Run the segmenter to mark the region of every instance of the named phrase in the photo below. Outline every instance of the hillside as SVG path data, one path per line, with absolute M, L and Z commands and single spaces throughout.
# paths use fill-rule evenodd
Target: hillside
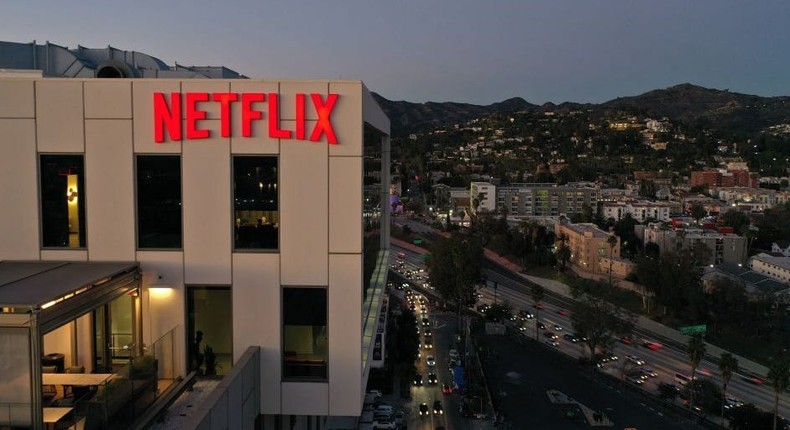
M 772 125 L 790 123 L 790 97 L 764 97 L 735 93 L 725 90 L 710 89 L 690 84 L 681 84 L 669 88 L 653 90 L 636 96 L 618 98 L 599 104 L 587 104 L 565 103 L 558 105 L 550 103 L 540 106 L 529 103 L 521 98 L 513 98 L 486 106 L 470 104 L 446 102 L 413 103 L 404 101 L 389 101 L 374 92 L 374 96 L 391 120 L 393 136 L 401 136 L 416 132 L 420 132 L 495 114 L 504 114 L 521 110 L 552 110 L 559 109 L 568 110 L 579 109 L 595 111 L 603 115 L 638 114 L 659 118 L 666 117 L 677 122 L 708 127 L 735 134 L 750 134 Z

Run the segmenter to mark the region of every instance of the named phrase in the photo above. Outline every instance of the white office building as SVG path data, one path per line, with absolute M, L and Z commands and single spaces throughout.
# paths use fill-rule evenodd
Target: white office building
M 0 427 L 40 428 L 53 423 L 51 414 L 62 411 L 80 421 L 77 406 L 63 406 L 76 376 L 51 376 L 45 371 L 108 375 L 93 397 L 113 421 L 110 385 L 137 381 L 134 363 L 151 354 L 160 387 L 152 389 L 156 397 L 194 372 L 225 376 L 212 403 L 192 419 L 202 429 L 237 428 L 328 428 L 335 419 L 360 416 L 386 274 L 390 224 L 387 204 L 389 177 L 389 120 L 360 80 L 141 79 L 43 78 L 41 73 L 17 73 L 0 77 L 0 255 Z M 106 421 L 84 426 L 100 429 Z M 138 388 L 129 389 L 127 396 L 136 396 Z

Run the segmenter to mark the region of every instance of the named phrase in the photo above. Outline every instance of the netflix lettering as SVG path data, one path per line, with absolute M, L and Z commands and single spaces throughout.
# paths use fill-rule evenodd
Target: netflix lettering
M 280 128 L 280 101 L 278 93 L 208 93 L 196 92 L 180 93 L 176 92 L 168 94 L 157 92 L 153 94 L 154 129 L 155 142 L 162 143 L 167 140 L 176 141 L 184 139 L 205 139 L 211 137 L 213 131 L 204 127 L 203 121 L 207 119 L 206 103 L 218 103 L 220 108 L 220 127 L 219 132 L 222 137 L 232 137 L 232 120 L 241 121 L 241 137 L 252 137 L 252 126 L 254 122 L 266 120 L 268 124 L 268 135 L 273 138 L 318 141 L 324 136 L 329 144 L 338 144 L 331 120 L 331 115 L 338 98 L 338 94 L 329 94 L 326 98 L 321 94 L 295 94 L 294 130 Z M 306 109 L 313 109 L 318 118 L 308 136 L 306 116 Z M 235 103 L 240 106 L 240 118 L 234 120 L 231 108 Z M 181 120 L 185 118 L 185 126 Z M 182 105 L 184 110 L 182 117 Z

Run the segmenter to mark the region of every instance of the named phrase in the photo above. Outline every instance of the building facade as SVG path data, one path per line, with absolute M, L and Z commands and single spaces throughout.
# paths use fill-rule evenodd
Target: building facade
M 722 263 L 739 264 L 746 264 L 747 254 L 747 239 L 736 234 L 720 233 L 714 230 L 704 230 L 700 228 L 665 229 L 661 227 L 661 223 L 650 223 L 644 231 L 644 244 L 652 242 L 658 245 L 661 253 L 673 253 L 677 250 L 684 249 L 692 249 L 697 246 L 704 246 L 708 248 L 707 258 L 703 263 L 707 265 L 717 265 Z
M 592 223 L 577 223 L 557 222 L 555 226 L 555 236 L 559 241 L 563 237 L 567 239 L 566 245 L 570 251 L 570 263 L 577 266 L 583 270 L 595 273 L 608 272 L 608 259 L 606 267 L 602 267 L 601 259 L 610 258 L 617 261 L 620 257 L 620 240 L 616 235 L 605 232 Z M 609 237 L 614 237 L 615 241 L 610 246 Z
M 165 334 L 175 334 L 173 369 L 175 376 L 205 370 L 209 346 L 220 375 L 229 371 L 250 345 L 260 348 L 260 377 L 251 382 L 261 388 L 255 416 L 245 416 L 245 429 L 258 419 L 268 426 L 290 422 L 292 428 L 326 428 L 331 418 L 360 416 L 375 329 L 381 303 L 389 235 L 388 187 L 389 181 L 389 120 L 361 81 L 274 81 L 235 79 L 65 79 L 39 77 L 0 77 L 0 196 L 6 203 L 0 214 L 0 260 L 40 262 L 127 262 L 142 273 L 131 307 L 106 308 L 108 325 L 101 329 L 114 349 L 125 347 L 142 353 Z M 60 353 L 68 366 L 81 366 L 89 372 L 102 366 L 112 370 L 114 364 L 96 343 L 98 311 L 85 308 L 83 314 L 42 335 L 41 354 Z M 40 428 L 41 399 L 36 393 L 39 361 L 31 358 L 29 403 L 33 428 Z M 0 376 L 0 404 L 19 400 L 8 396 L 9 375 Z M 13 353 L 0 346 L 0 363 Z
M 495 208 L 505 208 L 510 216 L 553 216 L 583 214 L 586 206 L 594 212 L 596 210 L 599 197 L 599 190 L 596 186 L 589 184 L 572 184 L 561 186 L 554 184 L 537 183 L 535 184 L 515 184 L 497 187 Z
M 765 253 L 761 253 L 753 256 L 749 259 L 749 267 L 756 272 L 767 276 L 778 281 L 785 283 L 790 283 L 790 257 L 782 257 L 772 256 Z

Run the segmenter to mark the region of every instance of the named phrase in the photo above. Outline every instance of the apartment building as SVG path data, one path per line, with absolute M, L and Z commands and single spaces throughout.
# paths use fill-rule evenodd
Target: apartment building
M 561 221 L 555 224 L 555 238 L 567 237 L 566 245 L 570 249 L 571 253 L 569 262 L 584 270 L 596 273 L 601 273 L 601 259 L 610 257 L 614 259 L 620 259 L 620 240 L 617 236 L 599 229 L 594 223 L 570 223 Z M 609 242 L 610 237 L 616 238 L 616 242 L 611 246 Z M 608 272 L 608 263 L 606 268 Z
M 599 188 L 593 184 L 581 183 L 562 186 L 554 184 L 538 183 L 525 183 L 496 187 L 496 208 L 505 208 L 510 216 L 541 216 L 541 217 L 579 214 L 583 214 L 585 206 L 595 211 L 599 198 Z
M 747 254 L 747 239 L 736 234 L 726 233 L 698 228 L 663 229 L 660 223 L 650 223 L 644 231 L 644 243 L 652 242 L 658 245 L 661 253 L 673 253 L 677 250 L 684 249 L 692 249 L 697 246 L 705 246 L 709 249 L 708 258 L 702 263 L 708 265 L 717 265 L 722 263 L 741 264 L 746 264 Z

